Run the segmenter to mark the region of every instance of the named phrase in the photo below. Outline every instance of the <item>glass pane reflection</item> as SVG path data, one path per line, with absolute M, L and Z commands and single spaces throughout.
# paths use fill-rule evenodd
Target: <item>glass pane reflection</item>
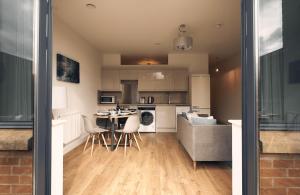
M 27 121 L 32 121 L 33 113 L 33 94 L 32 70 L 33 36 L 33 0 L 9 0 L 5 1 L 1 0 L 0 3 L 0 79 L 0 122 Z

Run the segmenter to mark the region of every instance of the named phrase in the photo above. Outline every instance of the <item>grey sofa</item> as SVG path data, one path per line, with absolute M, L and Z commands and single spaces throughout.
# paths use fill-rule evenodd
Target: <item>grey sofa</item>
M 178 114 L 177 119 L 177 137 L 179 141 L 185 149 L 193 161 L 194 168 L 196 168 L 196 161 L 232 161 L 232 130 L 231 125 L 193 125 L 184 117 Z

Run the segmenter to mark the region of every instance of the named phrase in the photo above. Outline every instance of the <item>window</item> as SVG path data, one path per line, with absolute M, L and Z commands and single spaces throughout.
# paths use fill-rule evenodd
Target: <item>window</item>
M 5 127 L 6 126 L 13 127 L 18 126 L 28 127 L 32 126 L 33 116 L 33 67 L 32 63 L 33 55 L 33 0 L 10 0 L 8 1 L 0 1 L 0 82 L 0 125 Z

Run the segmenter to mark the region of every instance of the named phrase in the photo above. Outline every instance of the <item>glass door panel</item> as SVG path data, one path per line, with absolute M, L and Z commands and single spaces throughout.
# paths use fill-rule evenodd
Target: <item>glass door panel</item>
M 32 184 L 33 156 L 33 104 L 34 100 L 33 83 L 34 76 L 33 71 L 33 14 L 34 0 L 0 0 L 0 166 L 1 170 L 0 189 L 0 193 L 7 194 L 32 194 L 33 190 Z
M 1 0 L 0 5 L 0 63 L 0 123 L 4 124 L 7 123 L 11 126 L 15 126 L 21 124 L 24 126 L 32 126 L 33 116 L 33 74 L 32 70 L 33 48 L 33 0 L 13 0 L 5 1 Z
M 258 0 L 258 25 L 259 49 L 258 82 L 258 120 L 260 147 L 260 190 L 261 194 L 300 194 L 300 176 L 299 172 L 300 164 L 300 19 L 300 1 L 294 0 Z

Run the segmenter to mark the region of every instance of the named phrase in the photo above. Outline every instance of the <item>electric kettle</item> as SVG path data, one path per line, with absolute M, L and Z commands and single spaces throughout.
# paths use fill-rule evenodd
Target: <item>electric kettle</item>
M 154 102 L 154 97 L 150 96 L 149 95 L 147 102 L 149 104 L 153 104 Z

